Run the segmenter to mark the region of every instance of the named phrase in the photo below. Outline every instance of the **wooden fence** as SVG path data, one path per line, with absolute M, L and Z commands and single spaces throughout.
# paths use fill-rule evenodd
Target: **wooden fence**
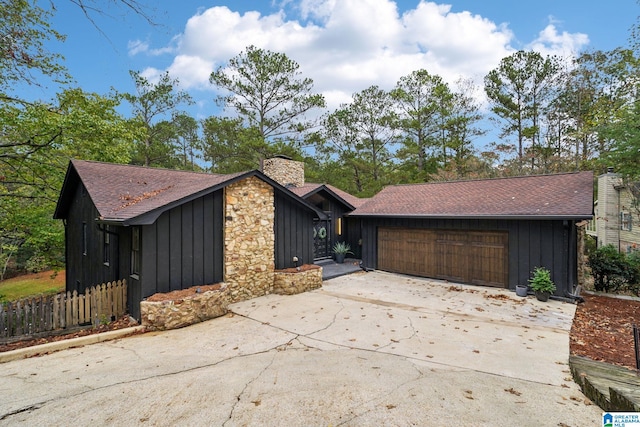
M 127 293 L 126 279 L 87 288 L 84 294 L 78 294 L 77 291 L 23 299 L 6 303 L 0 305 L 0 339 L 5 339 L 28 335 L 40 335 L 47 332 L 68 329 L 79 326 L 92 324 L 95 326 L 116 319 L 126 313 Z

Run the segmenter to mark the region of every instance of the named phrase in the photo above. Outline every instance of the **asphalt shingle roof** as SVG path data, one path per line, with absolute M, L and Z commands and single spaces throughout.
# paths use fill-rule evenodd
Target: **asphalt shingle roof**
M 243 173 L 223 175 L 115 164 L 78 160 L 72 160 L 72 164 L 86 188 L 102 219 L 121 221 L 130 219 L 180 200 L 230 180 Z
M 338 188 L 328 184 L 306 183 L 301 186 L 297 187 L 289 187 L 287 188 L 297 195 L 303 198 L 309 194 L 314 192 L 324 186 L 331 191 L 341 198 L 346 202 L 356 208 L 360 206 L 368 200 L 356 197 Z
M 593 172 L 588 172 L 571 173 L 479 180 L 400 185 L 387 187 L 354 211 L 350 216 L 441 217 L 464 217 L 469 218 L 496 217 L 545 217 L 590 218 L 593 211 Z

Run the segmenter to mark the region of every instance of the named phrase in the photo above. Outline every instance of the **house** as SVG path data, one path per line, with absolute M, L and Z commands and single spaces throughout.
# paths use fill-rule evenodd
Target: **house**
M 639 213 L 637 196 L 633 194 L 633 184 L 624 182 L 622 176 L 610 170 L 598 177 L 598 199 L 594 204 L 594 218 L 589 224 L 586 233 L 596 238 L 597 246 L 612 245 L 622 252 L 630 252 L 640 247 L 640 224 L 638 220 Z
M 314 261 L 319 261 L 331 258 L 333 254 L 332 248 L 335 243 L 340 241 L 349 243 L 355 257 L 360 258 L 360 250 L 359 241 L 361 233 L 359 220 L 349 217 L 348 214 L 364 203 L 367 199 L 358 198 L 329 184 L 306 183 L 304 173 L 304 162 L 295 161 L 283 155 L 262 161 L 262 172 L 314 206 L 325 214 L 325 218 L 315 218 L 314 223 Z
M 558 289 L 556 294 L 561 296 L 572 293 L 577 280 L 578 256 L 577 248 L 578 234 L 576 223 L 592 218 L 593 202 L 593 172 L 573 173 L 468 181 L 446 182 L 389 186 L 348 215 L 360 219 L 362 230 L 362 261 L 365 268 L 450 280 L 456 282 L 515 289 L 517 284 L 526 284 L 534 268 L 540 266 L 548 268 Z
M 53 217 L 64 221 L 66 250 L 66 287 L 68 291 L 82 291 L 92 285 L 126 278 L 129 284 L 128 306 L 131 316 L 139 318 L 139 302 L 152 294 L 225 281 L 239 300 L 264 295 L 273 284 L 273 270 L 294 267 L 296 263 L 313 259 L 314 248 L 313 231 L 314 221 L 326 220 L 324 212 L 302 199 L 259 171 L 220 175 L 77 160 L 71 160 Z

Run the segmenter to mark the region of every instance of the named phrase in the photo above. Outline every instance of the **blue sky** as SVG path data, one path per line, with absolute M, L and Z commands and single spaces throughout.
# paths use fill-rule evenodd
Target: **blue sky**
M 532 49 L 568 57 L 584 50 L 607 50 L 628 44 L 629 29 L 636 21 L 640 7 L 635 0 L 598 1 L 592 0 L 541 0 L 535 1 L 493 0 L 456 0 L 445 3 L 414 0 L 289 0 L 268 1 L 140 0 L 150 5 L 150 12 L 157 25 L 153 27 L 139 17 L 116 8 L 107 9 L 108 16 L 97 16 L 95 20 L 104 34 L 99 32 L 69 0 L 56 1 L 57 12 L 52 26 L 67 36 L 66 43 L 49 45 L 50 50 L 61 53 L 70 72 L 82 89 L 104 94 L 113 87 L 126 93 L 134 90 L 128 70 L 136 70 L 152 80 L 167 69 L 198 102 L 189 112 L 200 118 L 220 113 L 213 103 L 215 91 L 208 83 L 209 73 L 250 44 L 274 51 L 282 51 L 300 64 L 303 75 L 314 80 L 316 90 L 324 94 L 330 110 L 349 100 L 352 94 L 374 84 L 390 89 L 400 77 L 422 67 L 452 83 L 460 77 L 476 80 L 480 85 L 483 75 L 497 66 L 501 58 L 519 49 Z M 33 96 L 47 100 L 55 96 L 55 87 L 42 87 L 31 91 Z

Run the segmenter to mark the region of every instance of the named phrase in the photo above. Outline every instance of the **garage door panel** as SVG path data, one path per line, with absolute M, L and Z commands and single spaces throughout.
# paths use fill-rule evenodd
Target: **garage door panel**
M 378 233 L 378 268 L 387 271 L 487 286 L 508 287 L 508 232 L 498 232 L 389 228 L 379 228 Z
M 425 270 L 433 270 L 434 246 L 433 238 L 430 237 L 433 233 L 428 230 L 418 229 L 381 229 L 378 234 L 379 243 L 378 250 L 378 268 L 382 270 L 415 275 L 423 275 Z
M 467 236 L 459 232 L 453 232 L 441 231 L 437 232 L 436 247 L 437 260 L 435 277 L 437 278 L 459 282 L 469 282 L 466 252 Z
M 471 262 L 470 268 L 472 280 L 471 283 L 488 286 L 504 287 L 508 287 L 508 234 L 505 232 L 487 232 L 483 233 L 475 232 L 470 235 L 470 254 L 469 258 Z

